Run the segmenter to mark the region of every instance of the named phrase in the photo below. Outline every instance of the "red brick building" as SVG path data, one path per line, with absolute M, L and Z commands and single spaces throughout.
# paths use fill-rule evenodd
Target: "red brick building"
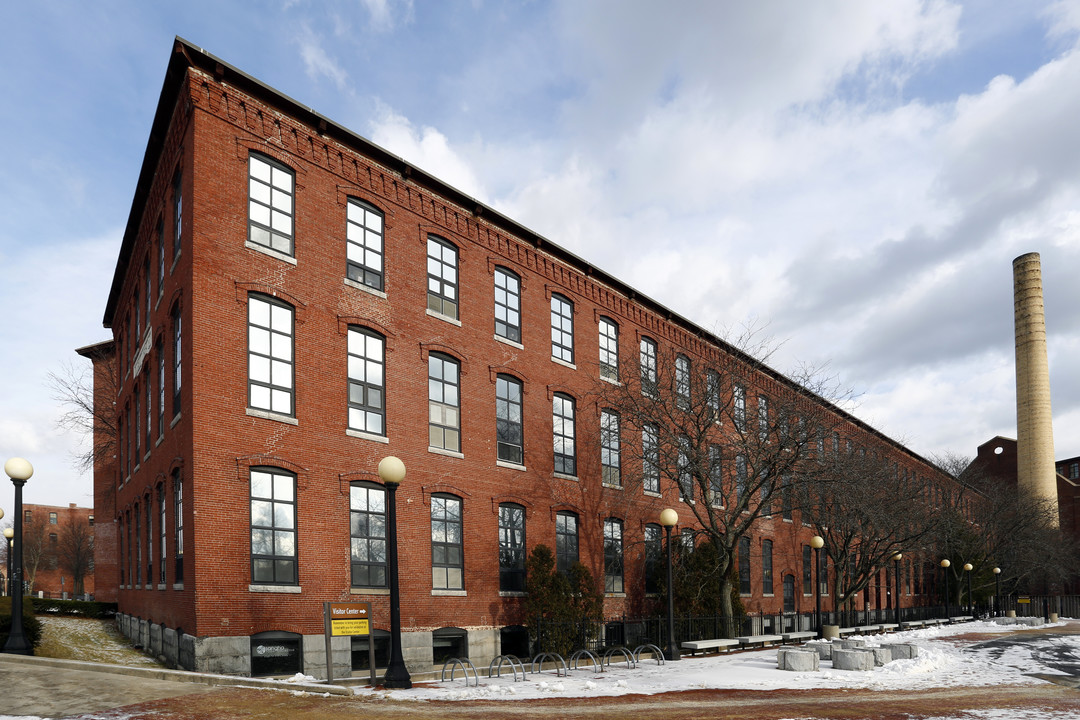
M 613 372 L 605 359 L 649 352 L 697 363 L 744 361 L 720 340 L 537 234 L 188 43 L 177 39 L 153 123 L 104 317 L 113 339 L 80 352 L 93 359 L 99 378 L 115 374 L 117 414 L 117 450 L 95 468 L 99 598 L 116 595 L 125 629 L 151 651 L 187 668 L 253 674 L 271 667 L 259 652 L 302 653 L 303 671 L 324 676 L 322 602 L 371 600 L 377 629 L 388 628 L 383 490 L 375 468 L 385 455 L 400 456 L 409 472 L 398 493 L 404 651 L 409 667 L 425 669 L 446 652 L 467 653 L 478 666 L 498 654 L 522 623 L 522 558 L 539 543 L 575 555 L 608 583 L 605 610 L 610 616 L 638 610 L 645 594 L 645 548 L 661 508 L 681 502 L 674 487 L 632 493 L 610 481 L 620 462 L 605 412 L 589 399 L 598 377 Z M 766 542 L 778 579 L 803 578 L 808 527 L 775 517 L 763 519 L 752 538 L 755 558 Z M 922 475 L 940 475 L 931 464 L 837 408 L 822 404 L 845 433 Z M 755 385 L 740 391 L 764 398 L 760 389 L 814 398 L 767 367 L 754 366 Z M 753 581 L 746 605 L 778 613 L 784 599 Z M 350 671 L 348 639 L 334 640 L 335 677 Z M 793 591 L 795 610 L 812 610 L 813 596 Z M 604 547 L 618 553 L 618 576 L 606 571 Z
M 25 567 L 24 576 L 29 584 L 32 569 L 34 582 L 27 592 L 49 598 L 93 596 L 95 589 L 92 555 L 94 527 L 94 509 L 82 508 L 73 503 L 65 507 L 23 503 L 24 561 L 29 564 Z M 83 567 L 82 588 L 77 588 L 70 568 L 73 562 Z

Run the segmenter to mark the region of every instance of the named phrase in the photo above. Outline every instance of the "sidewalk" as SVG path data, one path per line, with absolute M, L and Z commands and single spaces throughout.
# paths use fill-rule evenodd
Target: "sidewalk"
M 351 689 L 333 686 L 285 683 L 278 681 L 205 674 L 166 669 L 125 667 L 116 665 L 5 654 L 0 653 L 0 719 L 13 715 L 47 718 L 57 718 L 76 714 L 96 712 L 156 700 L 210 692 L 220 687 L 240 687 L 290 689 L 338 695 L 351 695 Z

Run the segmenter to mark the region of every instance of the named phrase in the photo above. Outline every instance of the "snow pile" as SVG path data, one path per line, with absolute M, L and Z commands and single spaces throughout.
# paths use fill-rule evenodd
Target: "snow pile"
M 702 658 L 689 658 L 661 665 L 649 659 L 635 669 L 611 667 L 600 673 L 590 668 L 571 671 L 568 676 L 557 676 L 552 672 L 527 675 L 525 680 L 516 682 L 512 676 L 481 678 L 479 687 L 468 686 L 462 682 L 418 684 L 411 690 L 386 691 L 365 687 L 356 689 L 356 694 L 371 694 L 403 700 L 425 700 L 532 699 L 546 697 L 594 697 L 636 694 L 649 694 L 696 689 L 912 689 L 946 687 L 983 687 L 1004 684 L 1032 684 L 1045 682 L 1025 674 L 1034 672 L 1057 673 L 1041 665 L 1030 647 L 1022 644 L 985 649 L 957 639 L 953 636 L 975 633 L 1004 637 L 1021 628 L 980 621 L 957 625 L 932 627 L 864 638 L 869 646 L 907 642 L 920 647 L 917 659 L 897 660 L 866 672 L 833 670 L 830 661 L 822 661 L 819 672 L 793 672 L 777 670 L 777 648 Z M 1080 656 L 1080 636 L 1064 635 L 1060 640 L 1071 645 Z

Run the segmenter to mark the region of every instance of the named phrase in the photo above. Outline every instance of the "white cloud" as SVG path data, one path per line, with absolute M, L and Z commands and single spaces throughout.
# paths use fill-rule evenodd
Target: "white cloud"
M 360 4 L 365 8 L 369 15 L 371 28 L 377 32 L 387 32 L 398 26 L 410 23 L 413 19 L 413 0 L 360 0 Z
M 306 73 L 311 80 L 316 81 L 323 77 L 327 78 L 340 90 L 346 89 L 348 81 L 348 73 L 327 53 L 322 39 L 308 27 L 303 27 L 295 40 L 300 49 L 300 53 Z
M 452 148 L 446 136 L 433 127 L 417 128 L 406 118 L 396 113 L 386 105 L 380 104 L 377 116 L 372 122 L 371 137 L 374 142 L 406 159 L 409 163 L 418 167 L 481 201 L 486 195 L 483 186 L 470 164 L 459 151 Z

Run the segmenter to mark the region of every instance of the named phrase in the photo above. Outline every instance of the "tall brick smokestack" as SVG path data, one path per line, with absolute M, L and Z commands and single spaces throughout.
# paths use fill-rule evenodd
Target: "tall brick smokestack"
M 1019 491 L 1024 497 L 1053 501 L 1054 511 L 1048 519 L 1054 526 L 1058 526 L 1056 468 L 1055 470 L 1050 390 L 1040 258 L 1039 253 L 1028 253 L 1016 258 L 1013 263 L 1016 371 L 1017 427 L 1017 471 Z

